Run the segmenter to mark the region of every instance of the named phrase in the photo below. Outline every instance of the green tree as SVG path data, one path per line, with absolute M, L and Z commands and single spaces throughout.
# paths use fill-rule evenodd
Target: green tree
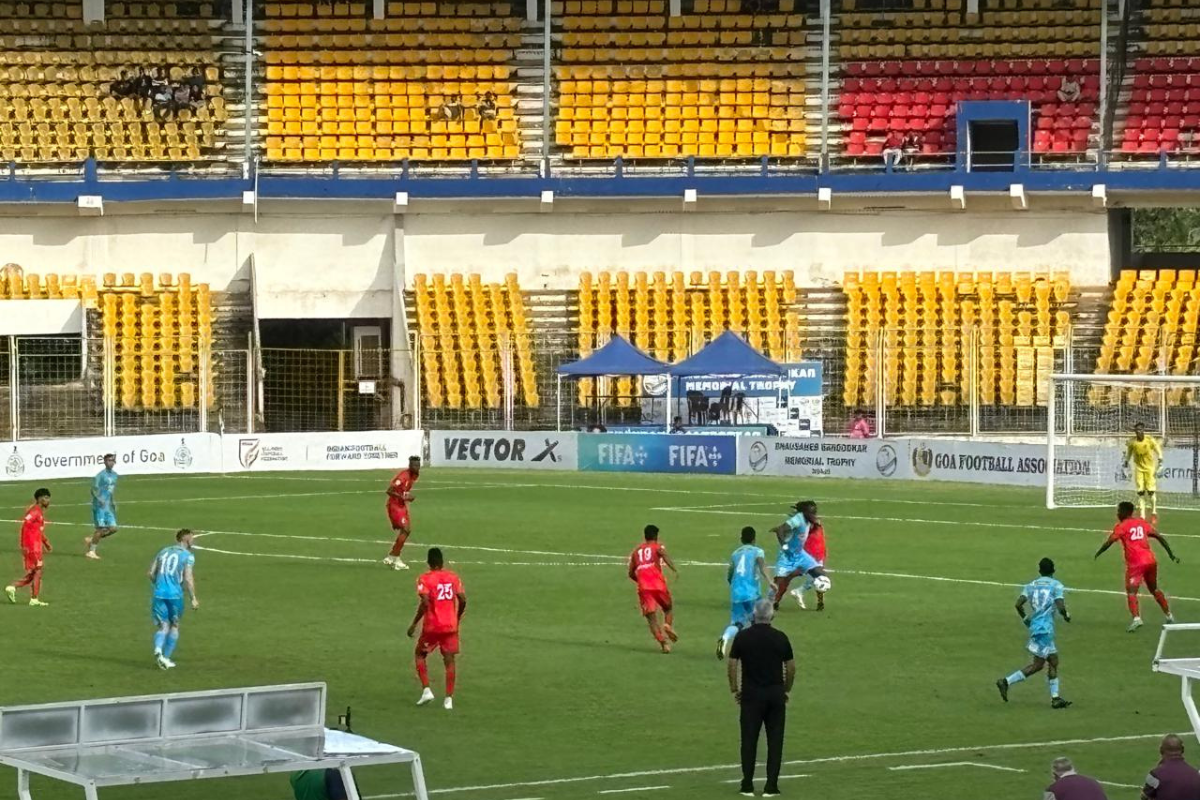
M 1200 208 L 1146 208 L 1133 210 L 1133 251 L 1145 253 L 1164 252 L 1200 252 Z

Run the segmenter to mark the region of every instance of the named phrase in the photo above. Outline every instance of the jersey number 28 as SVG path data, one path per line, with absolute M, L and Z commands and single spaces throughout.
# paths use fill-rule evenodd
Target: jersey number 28
M 1145 529 L 1141 526 L 1134 526 L 1130 528 L 1130 538 L 1132 541 L 1136 541 L 1145 539 Z

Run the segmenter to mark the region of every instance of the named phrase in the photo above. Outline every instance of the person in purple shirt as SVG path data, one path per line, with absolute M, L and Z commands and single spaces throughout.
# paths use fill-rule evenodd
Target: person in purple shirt
M 1173 733 L 1164 737 L 1160 746 L 1161 759 L 1158 765 L 1147 775 L 1141 796 L 1143 800 L 1200 800 L 1200 772 L 1194 767 L 1184 760 L 1184 746 L 1181 738 Z
M 1052 774 L 1055 780 L 1045 791 L 1044 800 L 1107 800 L 1107 796 L 1098 782 L 1092 778 L 1077 773 L 1070 759 L 1061 757 L 1052 762 Z

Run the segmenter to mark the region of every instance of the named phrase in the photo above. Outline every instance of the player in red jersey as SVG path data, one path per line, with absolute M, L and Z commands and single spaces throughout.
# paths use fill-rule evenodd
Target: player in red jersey
M 824 567 L 827 553 L 825 533 L 821 522 L 817 521 L 812 524 L 802 549 L 814 558 L 819 566 Z M 803 583 L 800 588 L 792 590 L 791 594 L 796 598 L 801 608 L 806 608 L 803 596 L 804 592 L 814 588 L 814 578 L 810 575 L 806 575 Z M 825 610 L 825 592 L 816 591 L 817 602 L 816 611 L 821 612 Z
M 1157 586 L 1157 560 L 1148 540 L 1157 539 L 1173 562 L 1179 563 L 1179 558 L 1174 554 L 1165 538 L 1147 521 L 1134 515 L 1134 504 L 1126 501 L 1119 503 L 1117 510 L 1118 523 L 1112 533 L 1096 553 L 1096 559 L 1117 541 L 1122 542 L 1126 564 L 1125 585 L 1129 610 L 1133 618 L 1127 630 L 1132 633 L 1144 624 L 1139 614 L 1138 590 L 1143 580 L 1164 613 L 1168 622 L 1174 621 L 1166 596 Z
M 20 542 L 23 554 L 25 574 L 21 579 L 5 587 L 5 593 L 10 603 L 16 603 L 16 589 L 27 585 L 31 586 L 31 599 L 28 605 L 36 607 L 49 605 L 40 599 L 44 553 L 52 552 L 52 546 L 44 534 L 45 524 L 44 510 L 50 506 L 51 494 L 47 488 L 39 488 L 34 494 L 34 503 L 28 508 L 23 517 L 20 536 Z
M 419 477 L 421 460 L 419 456 L 411 456 L 407 468 L 397 473 L 392 480 L 387 491 L 388 498 L 386 507 L 389 520 L 396 538 L 388 556 L 383 559 L 384 564 L 398 570 L 408 569 L 407 565 L 401 560 L 400 555 L 405 543 L 411 532 L 408 504 L 414 500 L 412 490 Z
M 456 657 L 459 651 L 459 625 L 468 603 L 460 580 L 456 574 L 444 568 L 443 554 L 439 547 L 429 549 L 427 560 L 429 571 L 421 575 L 417 582 L 419 605 L 407 635 L 413 637 L 420 622 L 421 632 L 415 650 L 416 670 L 424 689 L 416 705 L 425 705 L 435 698 L 430 687 L 426 659 L 435 649 L 441 651 L 445 668 L 446 695 L 443 707 L 452 711 L 456 676 Z
M 678 571 L 658 539 L 659 529 L 653 525 L 647 525 L 644 530 L 644 542 L 635 549 L 629 558 L 628 577 L 637 584 L 641 611 L 647 620 L 651 632 L 665 654 L 670 652 L 670 641 L 675 642 L 678 638 L 673 628 L 673 602 L 660 565 L 665 564 L 678 578 Z M 663 616 L 663 625 L 658 623 L 658 612 L 661 608 Z

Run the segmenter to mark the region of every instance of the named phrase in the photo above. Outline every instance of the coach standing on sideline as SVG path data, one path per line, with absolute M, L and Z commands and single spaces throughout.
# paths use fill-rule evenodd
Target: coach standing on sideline
M 753 625 L 738 633 L 733 641 L 728 662 L 729 687 L 740 708 L 742 781 L 740 792 L 743 796 L 754 796 L 753 780 L 760 731 L 765 725 L 767 737 L 767 777 L 763 796 L 779 795 L 778 781 L 781 767 L 787 700 L 795 679 L 796 669 L 792 647 L 786 635 L 770 625 L 775 611 L 772 602 L 763 598 L 754 605 Z M 739 664 L 741 668 L 741 679 L 739 683 Z

